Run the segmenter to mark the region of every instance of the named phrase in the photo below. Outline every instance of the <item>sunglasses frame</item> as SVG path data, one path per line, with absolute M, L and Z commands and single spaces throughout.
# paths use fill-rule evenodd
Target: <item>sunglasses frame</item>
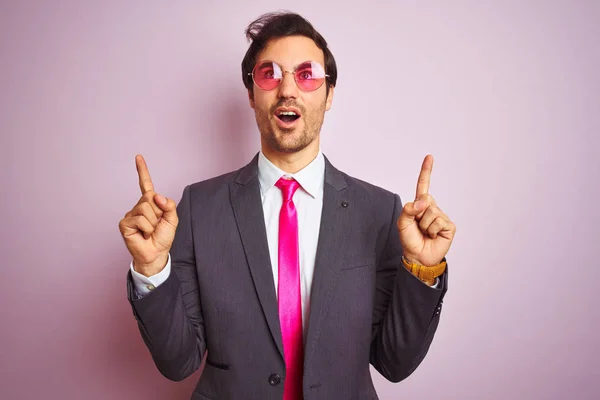
M 301 85 L 297 82 L 295 73 L 299 67 L 307 63 L 315 63 L 319 65 L 323 70 L 324 73 L 326 68 L 317 61 L 307 60 L 302 62 L 296 66 L 294 68 L 292 71 L 285 70 L 280 64 L 274 61 L 270 60 L 263 60 L 257 63 L 256 63 L 251 72 L 246 74 L 249 76 L 252 76 L 253 83 L 261 90 L 266 91 L 270 91 L 275 89 L 280 86 L 286 73 L 292 74 L 294 81 L 296 85 L 301 91 L 306 92 L 311 92 L 319 89 L 327 80 L 330 76 L 329 74 L 325 73 L 323 82 L 319 86 L 314 89 L 310 90 L 306 90 L 302 89 Z M 256 82 L 254 78 L 254 72 L 256 68 L 260 65 L 266 63 L 272 63 L 278 66 L 282 73 L 281 78 L 276 86 L 272 89 L 262 89 Z

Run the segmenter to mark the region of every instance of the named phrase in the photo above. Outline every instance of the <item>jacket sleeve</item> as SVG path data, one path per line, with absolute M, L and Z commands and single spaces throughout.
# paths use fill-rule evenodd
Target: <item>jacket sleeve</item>
M 199 293 L 192 230 L 190 191 L 189 186 L 184 189 L 181 201 L 177 207 L 179 222 L 172 247 L 170 251 L 172 271 L 166 281 L 146 295 L 137 298 L 130 272 L 127 279 L 128 297 L 142 337 L 159 371 L 167 378 L 176 381 L 182 380 L 197 370 L 201 364 L 206 348 L 202 312 Z
M 439 322 L 442 302 L 447 289 L 448 270 L 442 275 L 437 288 L 431 288 L 410 273 L 402 264 L 401 258 L 403 253 L 396 222 L 402 210 L 402 205 L 399 196 L 395 195 L 393 211 L 383 251 L 378 258 L 376 274 L 376 290 L 373 316 L 372 337 L 370 351 L 370 363 L 389 381 L 398 382 L 406 378 L 417 368 L 424 358 L 431 344 Z

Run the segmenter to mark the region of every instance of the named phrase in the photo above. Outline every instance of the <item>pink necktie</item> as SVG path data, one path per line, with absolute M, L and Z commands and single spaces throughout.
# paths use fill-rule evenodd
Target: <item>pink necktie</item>
M 297 212 L 292 198 L 299 185 L 297 181 L 280 178 L 276 186 L 282 190 L 283 202 L 280 213 L 279 224 L 278 263 L 278 307 L 283 343 L 286 372 L 284 383 L 284 395 L 283 400 L 299 400 L 303 399 L 302 390 L 303 360 L 303 341 L 299 261 L 298 226 Z

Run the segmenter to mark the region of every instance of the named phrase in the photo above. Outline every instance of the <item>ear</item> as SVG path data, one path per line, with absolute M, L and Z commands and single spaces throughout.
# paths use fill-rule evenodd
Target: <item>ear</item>
M 332 85 L 330 85 L 329 92 L 326 101 L 326 105 L 325 110 L 328 111 L 329 111 L 332 105 L 333 98 L 334 94 L 334 86 Z
M 248 93 L 249 103 L 251 108 L 254 109 L 255 109 L 255 104 L 253 96 L 253 93 L 249 88 Z

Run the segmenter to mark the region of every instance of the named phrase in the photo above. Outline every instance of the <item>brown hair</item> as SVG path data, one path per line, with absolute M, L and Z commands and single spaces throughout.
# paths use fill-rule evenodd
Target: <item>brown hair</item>
M 325 70 L 329 76 L 326 81 L 326 92 L 329 92 L 330 85 L 335 87 L 337 78 L 337 69 L 335 60 L 327 45 L 326 41 L 320 33 L 313 27 L 311 23 L 296 13 L 284 12 L 274 12 L 261 15 L 258 19 L 249 24 L 245 31 L 246 37 L 251 43 L 242 61 L 242 79 L 245 87 L 252 93 L 253 89 L 253 82 L 251 73 L 255 65 L 258 53 L 265 47 L 269 40 L 289 36 L 304 36 L 313 40 L 317 46 L 324 52 Z

